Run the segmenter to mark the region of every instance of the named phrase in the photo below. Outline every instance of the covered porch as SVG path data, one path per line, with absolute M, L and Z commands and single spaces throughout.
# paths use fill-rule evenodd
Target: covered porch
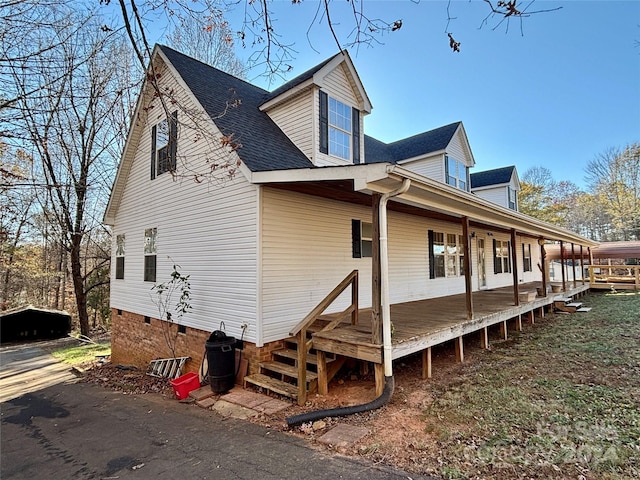
M 310 390 L 326 394 L 328 381 L 337 369 L 338 362 L 330 362 L 332 355 L 372 362 L 375 368 L 376 388 L 379 393 L 393 378 L 391 361 L 418 352 L 424 352 L 425 376 L 429 376 L 431 347 L 455 339 L 459 360 L 464 358 L 463 335 L 482 330 L 483 344 L 488 345 L 488 327 L 501 323 L 505 335 L 509 320 L 514 319 L 519 327 L 524 319 L 532 321 L 537 310 L 540 315 L 558 297 L 570 297 L 589 289 L 588 285 L 562 278 L 561 293 L 549 294 L 548 267 L 545 248 L 550 240 L 570 245 L 573 252 L 584 252 L 597 243 L 573 233 L 480 198 L 471 193 L 422 176 L 396 165 L 372 164 L 301 171 L 283 178 L 276 172 L 257 173 L 253 180 L 276 190 L 324 198 L 345 204 L 368 208 L 371 212 L 350 217 L 351 223 L 370 219 L 369 255 L 362 255 L 362 243 L 352 258 L 371 257 L 369 265 L 362 263 L 365 274 L 359 281 L 356 270 L 349 275 L 293 328 L 284 342 L 296 344 L 295 356 L 286 348 L 292 363 L 287 367 L 267 361 L 259 367 L 264 371 L 275 371 L 281 379 L 295 379 L 297 391 L 289 392 L 303 405 Z M 337 298 L 341 298 L 333 308 L 344 308 L 345 296 L 340 296 L 351 285 L 351 304 L 340 313 L 324 314 Z M 371 308 L 359 309 L 358 282 L 368 285 L 366 302 Z M 252 379 L 255 384 L 278 392 L 268 378 Z M 357 242 L 364 238 L 356 223 Z M 403 294 L 411 283 L 412 297 Z M 410 298 L 427 298 L 419 301 L 402 301 Z M 397 221 L 391 230 L 389 217 Z M 445 257 L 453 262 L 453 268 L 444 261 Z M 306 370 L 311 365 L 318 371 Z M 286 354 L 274 352 L 274 357 Z

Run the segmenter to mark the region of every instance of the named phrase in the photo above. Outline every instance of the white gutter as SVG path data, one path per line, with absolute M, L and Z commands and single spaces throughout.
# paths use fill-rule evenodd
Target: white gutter
M 381 289 L 381 312 L 383 328 L 384 373 L 385 377 L 393 376 L 392 365 L 391 323 L 390 313 L 389 286 L 388 237 L 387 214 L 387 203 L 390 198 L 407 192 L 411 185 L 411 179 L 405 178 L 402 185 L 397 189 L 382 195 L 379 202 L 379 219 L 380 263 Z

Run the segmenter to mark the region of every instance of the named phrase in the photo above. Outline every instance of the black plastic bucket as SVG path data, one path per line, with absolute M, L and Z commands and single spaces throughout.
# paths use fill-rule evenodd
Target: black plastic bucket
M 205 345 L 207 356 L 209 382 L 211 389 L 214 393 L 223 393 L 233 388 L 235 381 L 235 355 L 236 339 L 233 337 L 228 337 L 222 330 L 216 330 L 210 336 Z

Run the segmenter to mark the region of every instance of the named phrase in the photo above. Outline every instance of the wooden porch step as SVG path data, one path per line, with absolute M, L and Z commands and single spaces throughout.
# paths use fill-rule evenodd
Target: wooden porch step
M 571 302 L 572 300 L 572 298 L 570 297 L 558 297 L 554 298 L 554 301 L 558 301 Z
M 574 302 L 568 303 L 556 301 L 554 301 L 554 308 L 557 310 L 564 312 L 570 313 L 574 313 L 583 306 L 581 302 Z
M 298 391 L 296 386 L 291 384 L 268 376 L 260 373 L 247 376 L 244 379 L 244 386 L 251 384 L 257 387 L 262 388 L 268 391 L 282 395 L 291 398 L 296 399 L 297 397 Z
M 581 307 L 576 310 L 576 312 L 580 312 L 585 313 L 590 311 L 593 309 L 590 307 Z
M 298 355 L 297 351 L 292 349 L 285 348 L 285 349 L 278 350 L 273 352 L 273 355 L 297 361 Z M 307 353 L 307 363 L 317 366 L 317 355 L 312 353 Z M 335 361 L 335 359 L 327 357 L 325 362 L 329 363 Z
M 266 370 L 290 377 L 291 378 L 298 379 L 298 371 L 297 367 L 280 362 L 274 361 L 269 362 L 261 362 L 259 365 L 261 371 Z M 306 375 L 306 379 L 308 383 L 317 379 L 317 373 L 307 370 Z

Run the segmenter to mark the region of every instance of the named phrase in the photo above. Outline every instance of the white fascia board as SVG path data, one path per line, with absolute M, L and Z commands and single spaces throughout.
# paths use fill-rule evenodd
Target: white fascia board
M 346 66 L 358 91 L 358 92 L 362 99 L 363 105 L 363 112 L 367 114 L 371 113 L 373 107 L 371 102 L 366 91 L 357 71 L 349 54 L 346 50 L 343 53 Z
M 462 130 L 462 134 L 464 141 L 465 149 L 466 147 L 470 160 L 471 158 L 471 165 L 468 166 L 470 167 L 474 167 L 476 163 L 466 132 L 466 131 L 462 122 L 461 122 L 458 128 L 458 131 Z
M 399 160 L 396 162 L 398 165 L 402 165 L 410 163 L 417 161 L 429 159 L 437 156 L 447 154 L 445 149 L 435 151 L 406 159 Z
M 314 80 L 315 79 L 311 78 L 295 86 L 272 99 L 266 102 L 259 106 L 259 110 L 263 112 L 273 108 L 278 105 L 293 97 L 314 85 Z
M 344 180 L 352 180 L 356 181 L 361 180 L 367 183 L 381 180 L 387 178 L 387 166 L 390 164 L 382 163 L 375 164 L 365 164 L 342 166 L 337 166 L 316 168 L 294 169 L 281 170 L 258 172 L 253 172 L 250 177 L 250 182 L 256 184 L 283 183 L 302 182 L 321 181 Z
M 514 180 L 514 183 L 517 191 L 519 191 L 521 190 L 521 186 L 518 174 L 517 175 L 517 170 L 514 165 L 514 168 L 512 174 L 512 180 Z
M 370 114 L 373 107 L 350 57 L 347 52 L 342 52 L 333 57 L 328 63 L 315 73 L 312 77 L 297 85 L 285 91 L 276 97 L 260 105 L 259 109 L 262 111 L 267 111 L 282 103 L 315 85 L 321 89 L 324 85 L 324 80 L 325 76 L 336 68 L 341 64 L 344 63 L 362 100 L 363 106 L 362 112 L 366 114 Z
M 488 185 L 481 187 L 472 187 L 471 190 L 472 192 L 493 189 L 502 188 L 510 186 L 510 183 L 502 183 L 500 184 L 494 184 Z

